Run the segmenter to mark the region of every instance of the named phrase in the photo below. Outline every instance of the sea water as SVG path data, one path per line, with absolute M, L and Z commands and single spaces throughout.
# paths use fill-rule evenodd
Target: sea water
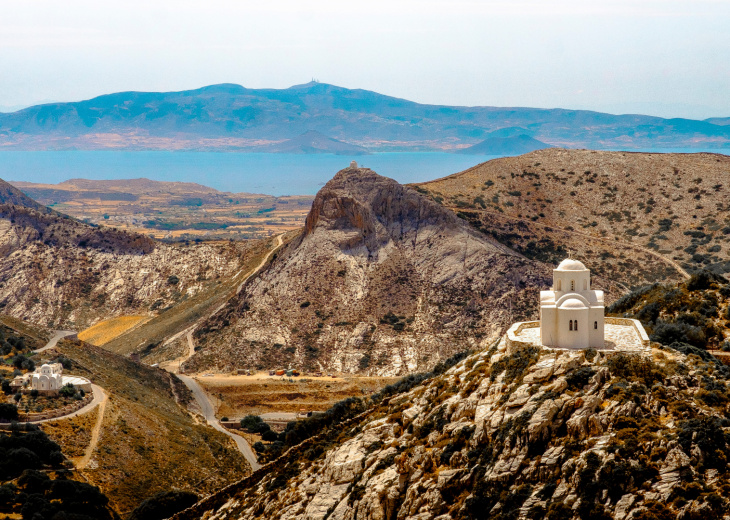
M 110 180 L 117 179 L 148 178 L 154 180 L 192 182 L 205 185 L 222 191 L 256 193 L 275 195 L 313 195 L 338 171 L 348 166 L 353 158 L 361 166 L 369 167 L 378 173 L 402 183 L 422 182 L 453 174 L 500 156 L 465 155 L 431 152 L 380 153 L 356 157 L 322 154 L 304 155 L 288 154 L 197 152 L 126 151 L 1 151 L 0 156 L 0 178 L 7 181 L 24 181 L 40 183 L 57 183 L 74 178 Z M 695 152 L 706 151 L 729 154 L 730 150 L 671 149 L 667 150 L 637 150 L 649 152 Z
M 194 152 L 120 151 L 2 151 L 0 155 L 0 178 L 7 181 L 23 181 L 39 183 L 57 183 L 74 178 L 102 180 L 144 178 L 161 181 L 193 182 L 224 191 L 238 193 L 243 192 L 276 195 L 313 195 L 340 170 L 349 166 L 351 160 L 356 160 L 360 166 L 368 167 L 380 174 L 394 179 L 401 183 L 423 182 L 452 174 L 500 156 L 482 156 L 427 152 L 419 153 L 383 153 L 354 157 L 326 154 L 302 155 L 294 154 Z

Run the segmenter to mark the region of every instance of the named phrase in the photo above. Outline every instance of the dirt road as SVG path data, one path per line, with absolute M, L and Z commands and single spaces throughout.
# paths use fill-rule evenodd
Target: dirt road
M 261 467 L 252 449 L 246 440 L 221 426 L 218 420 L 215 416 L 215 410 L 207 395 L 200 385 L 191 377 L 181 374 L 177 375 L 186 385 L 190 389 L 201 408 L 203 415 L 210 426 L 232 438 L 236 443 L 239 450 L 250 464 L 253 471 Z
M 186 385 L 190 389 L 199 405 L 208 424 L 215 429 L 231 437 L 235 442 L 238 448 L 254 470 L 260 467 L 255 454 L 246 440 L 222 427 L 215 416 L 215 410 L 203 388 L 191 377 L 179 373 L 180 365 L 195 354 L 195 349 L 192 336 L 197 326 L 211 316 L 222 310 L 227 302 L 224 302 L 209 314 L 203 317 L 191 326 L 171 338 L 177 339 L 184 334 L 187 340 L 188 348 L 186 353 L 178 358 L 161 364 L 161 368 L 176 374 Z M 267 254 L 257 266 L 248 273 L 237 287 L 236 294 L 240 293 L 244 284 L 265 266 L 271 257 L 283 244 L 283 235 L 277 235 L 276 244 Z

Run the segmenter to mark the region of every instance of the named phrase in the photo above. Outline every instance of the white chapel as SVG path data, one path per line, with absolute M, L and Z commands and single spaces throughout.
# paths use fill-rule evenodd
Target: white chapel
M 569 258 L 562 261 L 553 272 L 553 285 L 551 290 L 540 292 L 540 338 L 543 345 L 552 347 L 578 349 L 604 347 L 604 291 L 590 289 L 590 271 L 579 261 Z

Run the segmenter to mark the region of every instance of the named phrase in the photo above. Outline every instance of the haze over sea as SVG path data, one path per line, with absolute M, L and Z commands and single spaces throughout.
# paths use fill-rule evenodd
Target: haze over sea
M 276 195 L 313 195 L 338 171 L 348 166 L 353 158 L 359 164 L 402 183 L 423 182 L 455 173 L 500 156 L 469 155 L 429 152 L 379 153 L 365 156 L 351 157 L 343 155 L 321 154 L 304 155 L 292 154 L 135 151 L 2 151 L 0 155 L 0 178 L 9 181 L 23 181 L 41 183 L 57 183 L 74 178 L 102 180 L 144 178 L 161 181 L 195 182 L 223 191 L 257 193 Z M 641 151 L 689 153 L 702 151 L 730 154 L 730 150 L 663 149 Z

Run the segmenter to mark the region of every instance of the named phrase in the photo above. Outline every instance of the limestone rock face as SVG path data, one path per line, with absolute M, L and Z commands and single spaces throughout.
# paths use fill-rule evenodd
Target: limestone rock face
M 173 520 L 245 518 L 395 520 L 554 518 L 588 519 L 597 518 L 724 518 L 730 504 L 722 489 L 730 484 L 725 462 L 730 446 L 725 430 L 724 404 L 714 407 L 699 403 L 683 389 L 700 378 L 718 392 L 727 392 L 728 368 L 708 365 L 696 357 L 656 350 L 646 356 L 600 353 L 588 361 L 581 351 L 559 353 L 529 350 L 508 354 L 495 348 L 465 358 L 443 374 L 374 404 L 368 412 L 318 435 L 288 453 L 233 490 L 223 490 Z M 575 371 L 593 371 L 592 385 L 569 384 Z M 547 366 L 557 366 L 561 375 L 541 376 Z M 317 447 L 329 446 L 318 456 L 311 451 Z M 705 367 L 690 376 L 692 365 Z M 663 408 L 665 402 L 674 403 L 670 411 Z M 686 496 L 686 500 L 672 501 L 673 496 Z M 527 384 L 527 375 L 540 373 Z M 700 489 L 706 498 L 694 499 Z
M 364 168 L 348 168 L 341 171 L 317 193 L 302 235 L 279 254 L 268 270 L 252 281 L 230 305 L 198 330 L 197 343 L 204 347 L 187 365 L 194 369 L 211 368 L 228 369 L 242 365 L 266 368 L 284 363 L 309 369 L 394 375 L 432 368 L 437 362 L 458 351 L 477 348 L 496 338 L 511 321 L 535 316 L 538 287 L 549 285 L 549 269 L 543 264 L 525 259 L 500 243 L 475 230 L 449 210 L 442 207 L 412 189 Z
M 39 205 L 14 188 L 0 180 L 0 312 L 49 327 L 83 330 L 99 319 L 128 314 L 152 315 L 185 298 L 192 296 L 219 277 L 235 273 L 240 266 L 245 246 L 239 244 L 176 246 L 156 242 L 145 236 L 109 228 L 93 227 Z

